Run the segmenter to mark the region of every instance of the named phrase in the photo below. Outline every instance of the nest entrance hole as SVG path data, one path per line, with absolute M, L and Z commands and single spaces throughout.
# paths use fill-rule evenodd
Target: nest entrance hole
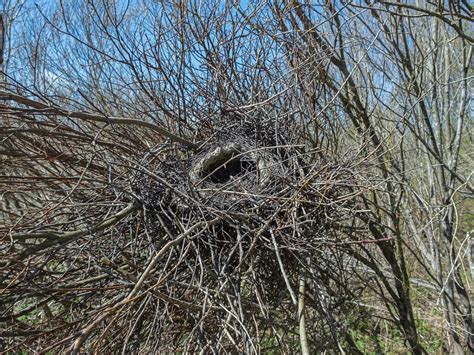
M 213 162 L 204 167 L 202 173 L 202 177 L 214 183 L 219 184 L 227 183 L 232 178 L 243 176 L 248 173 L 256 171 L 257 167 L 255 162 L 246 156 L 241 154 L 237 151 L 227 151 L 221 153 Z

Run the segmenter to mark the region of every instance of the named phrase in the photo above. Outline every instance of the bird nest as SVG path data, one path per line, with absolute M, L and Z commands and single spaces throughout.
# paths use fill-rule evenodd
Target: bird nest
M 145 173 L 141 172 L 135 182 L 135 192 L 143 202 L 144 214 L 142 224 L 149 235 L 153 235 L 158 248 L 168 241 L 198 225 L 200 229 L 182 243 L 193 246 L 186 256 L 200 271 L 183 264 L 174 271 L 173 285 L 195 285 L 182 288 L 180 298 L 204 308 L 209 296 L 211 304 L 228 306 L 208 312 L 198 334 L 214 350 L 222 346 L 218 339 L 223 336 L 223 330 L 215 324 L 224 324 L 234 331 L 233 335 L 242 347 L 249 346 L 252 339 L 261 329 L 272 329 L 268 322 L 282 325 L 288 322 L 297 322 L 297 313 L 288 314 L 287 310 L 293 308 L 298 300 L 298 283 L 309 274 L 308 284 L 318 283 L 318 296 L 325 300 L 324 309 L 336 315 L 343 310 L 348 293 L 340 290 L 349 274 L 342 263 L 342 253 L 333 246 L 338 237 L 334 226 L 348 218 L 349 203 L 347 196 L 351 193 L 348 182 L 353 176 L 342 165 L 319 162 L 312 153 L 295 146 L 276 147 L 252 146 L 242 138 L 213 142 L 201 148 L 201 153 L 177 162 L 174 157 L 162 157 Z M 308 314 L 311 319 L 308 331 L 325 347 L 332 342 L 331 329 L 336 323 L 330 324 L 315 303 L 322 302 L 312 298 L 315 311 Z M 225 307 L 240 307 L 238 319 L 229 319 Z M 250 323 L 256 312 L 260 312 L 258 326 Z M 165 268 L 170 259 L 164 259 L 158 269 Z M 201 346 L 195 343 L 188 349 L 197 350 Z M 259 303 L 259 298 L 265 299 L 265 306 Z M 174 257 L 176 262 L 182 254 L 178 253 Z M 214 290 L 211 296 L 207 290 Z

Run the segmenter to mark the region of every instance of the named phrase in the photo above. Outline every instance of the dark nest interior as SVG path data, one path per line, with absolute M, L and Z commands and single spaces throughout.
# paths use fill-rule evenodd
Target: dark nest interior
M 199 175 L 202 180 L 208 180 L 215 184 L 223 184 L 227 183 L 232 179 L 245 179 L 247 174 L 251 174 L 257 172 L 257 163 L 250 158 L 246 157 L 245 154 L 238 149 L 233 147 L 229 149 L 226 145 L 220 148 L 221 152 L 216 155 L 215 159 L 210 159 L 204 163 L 200 170 L 201 170 Z
M 39 136 L 32 139 L 34 146 L 56 158 L 18 172 L 24 178 L 42 176 L 34 186 L 26 184 L 4 194 L 7 207 L 3 217 L 5 225 L 1 247 L 1 299 L 2 345 L 3 349 L 27 348 L 31 350 L 76 350 L 171 352 L 233 352 L 298 351 L 301 316 L 305 317 L 304 327 L 316 350 L 337 349 L 336 334 L 347 327 L 354 307 L 350 302 L 358 290 L 351 288 L 351 276 L 341 229 L 352 223 L 357 194 L 353 162 L 329 162 L 316 152 L 299 144 L 298 139 L 276 132 L 270 125 L 239 123 L 222 131 L 202 131 L 198 137 L 201 143 L 196 153 L 172 144 L 159 143 L 145 150 L 138 142 L 143 141 L 129 132 L 105 129 L 95 151 L 86 142 L 79 139 L 67 145 L 63 143 L 67 136 L 56 135 L 47 141 Z M 77 179 L 48 181 L 48 177 L 77 175 Z M 21 139 L 12 135 L 9 145 L 22 144 Z M 116 135 L 127 138 L 112 146 L 109 142 L 117 140 Z

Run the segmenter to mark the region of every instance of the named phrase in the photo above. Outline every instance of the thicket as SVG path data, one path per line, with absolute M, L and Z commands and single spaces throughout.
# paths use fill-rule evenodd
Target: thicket
M 105 0 L 41 2 L 4 1 L 0 25 L 1 80 L 0 97 L 0 350 L 8 351 L 261 353 L 474 353 L 472 305 L 474 275 L 472 158 L 473 6 L 467 1 L 191 1 Z

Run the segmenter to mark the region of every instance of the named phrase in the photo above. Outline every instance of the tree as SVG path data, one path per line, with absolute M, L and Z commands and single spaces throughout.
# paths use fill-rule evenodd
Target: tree
M 29 68 L 6 73 L 9 85 L 2 92 L 2 216 L 1 266 L 3 342 L 5 349 L 136 351 L 227 351 L 262 352 L 274 349 L 307 353 L 329 351 L 362 353 L 369 348 L 382 353 L 391 341 L 418 355 L 442 348 L 457 354 L 474 351 L 472 308 L 470 233 L 460 222 L 468 215 L 462 207 L 473 195 L 469 142 L 473 122 L 469 88 L 472 78 L 472 9 L 466 1 L 438 3 L 352 1 L 282 2 L 133 2 L 100 0 L 42 5 L 24 12 L 22 20 L 35 25 L 27 28 L 15 21 L 15 40 L 25 55 L 11 58 L 9 66 Z M 392 336 L 383 344 L 380 324 L 385 324 Z

